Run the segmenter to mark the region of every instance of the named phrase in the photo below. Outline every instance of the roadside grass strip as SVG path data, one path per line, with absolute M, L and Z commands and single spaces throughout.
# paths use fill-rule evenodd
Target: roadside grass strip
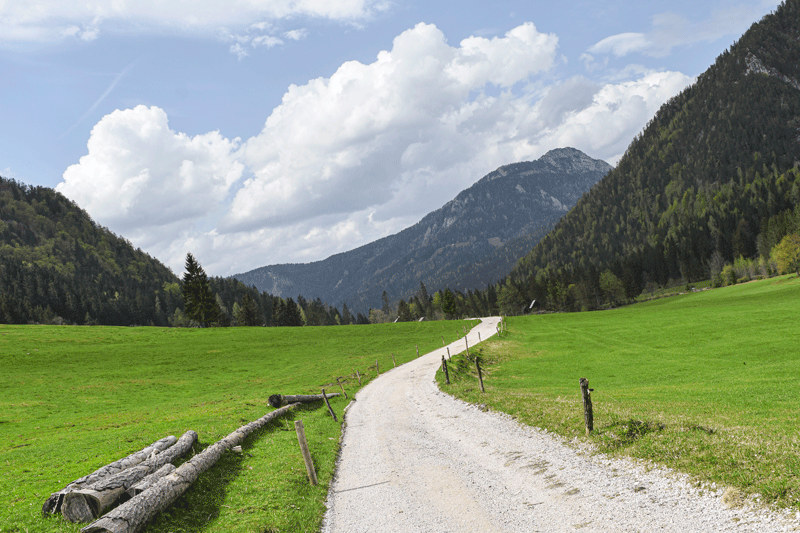
M 800 324 L 800 279 L 794 275 L 656 300 L 610 311 L 510 317 L 508 334 L 489 340 L 472 353 L 481 358 L 486 394 L 480 393 L 474 363 L 456 355 L 449 366 L 451 385 L 445 385 L 441 370 L 436 376 L 441 389 L 464 400 L 510 414 L 523 423 L 548 430 L 569 439 L 586 439 L 579 377 L 589 378 L 594 412 L 594 431 L 589 438 L 598 451 L 649 460 L 689 474 L 703 486 L 730 487 L 758 501 L 800 509 Z

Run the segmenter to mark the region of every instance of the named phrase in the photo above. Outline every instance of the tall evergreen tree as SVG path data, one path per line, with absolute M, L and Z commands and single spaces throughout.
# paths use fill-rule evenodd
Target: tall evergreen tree
M 239 305 L 235 314 L 235 318 L 239 326 L 259 326 L 261 321 L 259 310 L 256 302 L 249 293 L 245 293 L 240 304 Z
M 216 299 L 210 288 L 209 282 L 206 273 L 191 253 L 187 253 L 182 289 L 186 314 L 189 318 L 198 322 L 202 326 L 207 326 L 219 320 L 219 307 Z
M 442 311 L 445 315 L 446 318 L 452 318 L 456 313 L 457 308 L 456 303 L 455 297 L 452 291 L 448 287 L 443 293 L 442 297 L 441 306 Z

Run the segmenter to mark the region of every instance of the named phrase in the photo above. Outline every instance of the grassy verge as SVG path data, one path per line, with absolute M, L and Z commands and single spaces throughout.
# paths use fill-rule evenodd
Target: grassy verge
M 568 438 L 584 438 L 583 414 L 578 380 L 587 376 L 593 389 L 595 432 L 590 438 L 602 452 L 623 454 L 660 463 L 691 474 L 700 480 L 738 488 L 745 494 L 759 493 L 765 501 L 783 506 L 800 507 L 800 443 L 797 415 L 800 410 L 800 348 L 800 280 L 795 275 L 662 299 L 611 311 L 510 318 L 508 335 L 484 344 L 477 353 L 483 360 L 486 395 L 479 392 L 473 363 L 456 356 L 450 366 L 451 386 L 444 385 L 442 376 L 436 375 L 442 388 L 460 398 L 509 413 L 526 424 L 542 427 Z
M 415 344 L 422 354 L 442 345 L 442 335 L 449 343 L 460 336 L 462 322 L 431 322 L 324 328 L 269 328 L 185 329 L 29 326 L 0 326 L 0 462 L 4 474 L 0 479 L 0 532 L 76 532 L 81 528 L 58 517 L 41 518 L 40 509 L 47 496 L 70 482 L 161 437 L 194 429 L 201 437 L 195 453 L 272 409 L 266 401 L 270 394 L 316 394 L 323 387 L 336 393 L 336 377 L 341 378 L 350 397 L 359 387 L 354 371 L 359 370 L 364 384 L 376 376 L 376 358 L 382 373 L 392 367 L 392 352 L 398 365 L 416 357 Z M 229 453 L 168 510 L 148 525 L 147 532 L 241 532 L 316 531 L 320 523 L 342 427 L 333 421 L 321 405 L 312 405 L 246 439 L 242 455 Z M 321 485 L 309 487 L 291 419 L 303 419 Z M 340 397 L 332 400 L 332 407 L 340 416 L 348 401 Z

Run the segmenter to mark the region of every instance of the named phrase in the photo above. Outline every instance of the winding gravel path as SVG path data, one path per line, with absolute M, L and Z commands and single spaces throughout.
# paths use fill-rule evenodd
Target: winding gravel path
M 701 532 L 731 531 L 776 532 L 800 530 L 800 516 L 746 508 L 730 509 L 723 502 L 723 490 L 699 490 L 688 483 L 685 476 L 663 469 L 649 469 L 632 461 L 595 455 L 538 429 L 520 425 L 506 415 L 483 411 L 440 392 L 432 379 L 446 350 L 442 348 L 383 374 L 360 391 L 346 415 L 346 425 L 337 472 L 328 497 L 322 533 L 389 532 L 393 533 L 488 532 L 607 532 L 660 531 Z M 494 334 L 499 319 L 489 317 L 467 335 L 470 346 Z M 451 352 L 464 351 L 463 340 L 450 345 Z

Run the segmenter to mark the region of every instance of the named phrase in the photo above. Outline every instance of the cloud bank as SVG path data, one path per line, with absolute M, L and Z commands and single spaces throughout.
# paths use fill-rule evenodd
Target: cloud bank
M 537 158 L 550 149 L 570 145 L 613 164 L 661 104 L 692 81 L 679 72 L 639 72 L 634 79 L 601 85 L 579 76 L 554 84 L 550 77 L 559 60 L 557 36 L 540 32 L 527 22 L 496 38 L 470 37 L 453 47 L 435 25 L 420 24 L 396 37 L 391 50 L 380 52 L 373 63 L 346 62 L 331 76 L 288 87 L 281 104 L 271 111 L 261 132 L 247 140 L 223 138 L 217 131 L 193 137 L 169 129 L 167 113 L 156 107 L 138 107 L 105 115 L 91 132 L 87 154 L 66 171 L 57 189 L 85 208 L 98 221 L 126 237 L 180 272 L 186 252 L 192 251 L 212 274 L 227 275 L 272 263 L 316 261 L 398 231 L 415 222 L 500 165 Z
M 271 38 L 268 21 L 282 20 L 300 16 L 357 24 L 386 9 L 387 5 L 380 0 L 244 0 L 233 5 L 213 0 L 184 0 L 180 2 L 165 2 L 161 0 L 84 0 L 80 2 L 67 2 L 60 0 L 15 0 L 0 3 L 0 42 L 56 42 L 69 37 L 89 41 L 97 39 L 102 31 L 143 32 L 176 31 L 201 34 L 220 33 L 223 38 L 248 38 L 248 45 L 253 41 L 264 43 Z M 288 33 L 287 39 L 296 39 L 299 34 Z M 254 19 L 266 22 L 253 24 Z

